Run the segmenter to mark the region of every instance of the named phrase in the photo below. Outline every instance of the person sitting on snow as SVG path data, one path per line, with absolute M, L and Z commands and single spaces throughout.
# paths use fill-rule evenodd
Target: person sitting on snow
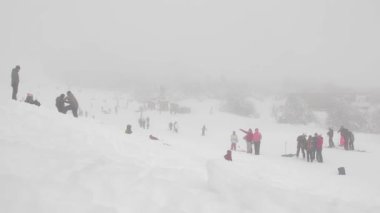
M 227 150 L 226 156 L 225 154 L 224 156 L 225 160 L 230 161 L 232 161 L 232 154 L 231 150 Z
M 152 140 L 160 140 L 158 138 L 152 135 L 151 135 L 148 137 Z

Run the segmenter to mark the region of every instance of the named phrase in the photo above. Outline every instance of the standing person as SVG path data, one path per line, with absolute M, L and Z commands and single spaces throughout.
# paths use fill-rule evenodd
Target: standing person
M 62 94 L 56 98 L 56 105 L 58 112 L 66 114 L 64 113 L 66 113 L 65 108 L 65 96 L 66 95 Z
M 173 129 L 173 123 L 171 122 L 169 122 L 169 130 L 172 131 Z
M 75 97 L 71 91 L 68 91 L 66 95 L 65 102 L 66 103 L 68 103 L 68 105 L 64 108 L 66 112 L 70 110 L 72 111 L 73 115 L 73 116 L 77 118 L 78 116 L 78 111 L 79 105 L 76 98 Z
M 253 137 L 253 133 L 251 128 L 247 131 L 246 131 L 242 129 L 239 129 L 243 132 L 247 134 L 244 137 L 245 141 L 246 139 L 247 147 L 247 153 L 250 154 L 253 152 L 252 149 Z
M 352 131 L 348 131 L 348 139 L 349 137 L 348 145 L 348 149 L 350 150 L 354 150 L 354 139 L 355 141 L 354 135 Z
M 150 125 L 150 119 L 148 116 L 146 119 L 146 128 L 149 129 Z
M 348 132 L 349 130 L 345 128 L 342 125 L 341 128 L 337 131 L 340 132 L 341 136 L 341 145 L 343 145 L 345 150 L 348 150 L 348 145 L 349 141 L 348 141 L 349 139 L 348 134 L 349 134 Z
M 328 132 L 327 133 L 327 134 L 329 138 L 329 148 L 332 148 L 336 146 L 334 144 L 333 141 L 334 132 L 332 128 L 329 128 Z
M 178 124 L 176 120 L 173 124 L 173 129 L 175 133 L 178 133 Z
M 323 163 L 322 149 L 323 147 L 323 139 L 322 135 L 317 135 L 316 137 L 317 141 L 316 146 L 316 156 L 317 162 L 322 163 Z
M 256 127 L 255 132 L 253 135 L 253 140 L 255 152 L 255 155 L 259 155 L 260 153 L 260 146 L 262 137 L 261 132 L 260 134 L 258 127 L 257 129 Z
M 316 155 L 317 141 L 317 136 L 318 136 L 316 132 L 314 135 L 314 137 L 312 137 L 311 144 L 311 162 L 312 162 L 316 159 Z
M 12 99 L 15 100 L 17 100 L 17 96 L 19 83 L 19 75 L 20 67 L 18 64 L 16 67 L 12 69 L 11 76 L 12 95 Z
M 306 148 L 307 162 L 312 162 L 312 140 L 313 140 L 311 135 L 309 135 L 306 143 Z
M 297 137 L 297 149 L 296 156 L 299 157 L 299 153 L 301 149 L 301 151 L 304 159 L 305 157 L 305 148 L 307 139 L 306 138 L 306 134 L 303 134 Z
M 202 130 L 202 136 L 206 136 L 205 135 L 206 130 L 207 130 L 205 125 L 203 125 Z
M 237 151 L 236 150 L 236 145 L 238 142 L 238 138 L 235 131 L 234 130 L 231 136 L 231 150 Z

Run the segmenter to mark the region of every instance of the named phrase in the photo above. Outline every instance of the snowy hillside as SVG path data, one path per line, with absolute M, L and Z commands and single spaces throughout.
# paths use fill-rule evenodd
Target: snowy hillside
M 186 212 L 219 212 L 287 212 L 291 213 L 306 212 L 374 212 L 380 212 L 380 168 L 376 164 L 380 158 L 380 135 L 356 134 L 356 147 L 367 152 L 348 152 L 338 149 L 323 149 L 324 163 L 307 163 L 301 158 L 283 158 L 280 154 L 295 152 L 296 137 L 303 132 L 310 134 L 317 132 L 325 136 L 326 130 L 315 125 L 303 126 L 276 124 L 270 116 L 271 110 L 271 100 L 262 101 L 257 107 L 261 116 L 257 119 L 250 119 L 219 112 L 209 113 L 210 107 L 218 104 L 213 101 L 205 101 L 201 102 L 190 100 L 183 103 L 192 107 L 192 114 L 182 115 L 171 115 L 167 113 L 149 112 L 143 115 L 151 118 L 151 130 L 143 130 L 137 127 L 138 113 L 133 105 L 120 111 L 119 115 L 106 115 L 89 118 L 74 119 L 71 115 L 60 114 L 46 104 L 39 108 L 25 103 L 4 100 L 0 108 L 0 212 L 71 213 L 171 212 L 175 213 Z M 223 156 L 230 145 L 229 138 L 233 130 L 253 128 L 259 127 L 263 135 L 261 156 L 246 155 L 242 132 L 238 132 L 240 152 L 233 152 L 233 162 L 224 161 Z M 168 130 L 169 121 L 179 121 L 179 133 L 175 134 Z M 337 176 L 337 169 L 340 165 L 346 167 L 347 176 Z M 124 134 L 126 124 L 132 124 L 134 133 L 130 135 Z M 206 136 L 201 137 L 201 128 L 205 124 L 207 128 Z M 159 142 L 147 139 L 150 134 L 159 137 Z

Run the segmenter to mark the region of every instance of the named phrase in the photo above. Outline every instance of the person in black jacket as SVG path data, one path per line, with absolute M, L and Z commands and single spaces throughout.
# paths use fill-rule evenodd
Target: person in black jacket
M 78 117 L 78 110 L 79 106 L 77 100 L 74 95 L 73 95 L 71 91 L 68 91 L 66 95 L 67 95 L 65 99 L 64 99 L 66 104 L 67 103 L 69 104 L 64 108 L 65 112 L 69 111 L 70 109 L 72 112 L 74 117 Z
M 307 139 L 306 138 L 306 134 L 303 134 L 297 137 L 297 149 L 296 156 L 299 157 L 299 154 L 300 150 L 301 150 L 303 158 L 305 158 L 305 151 Z
M 327 133 L 327 134 L 329 138 L 329 148 L 332 148 L 336 146 L 334 144 L 333 141 L 334 132 L 332 128 L 329 128 L 328 132 Z
M 354 139 L 355 141 L 354 134 L 353 135 L 352 131 L 348 131 L 348 139 L 349 137 L 348 144 L 348 149 L 350 150 L 354 150 Z
M 18 64 L 16 67 L 12 69 L 11 78 L 11 85 L 13 89 L 12 92 L 12 98 L 13 100 L 17 100 L 18 87 L 19 83 L 19 75 L 20 67 Z
M 56 105 L 58 112 L 64 113 L 64 114 L 66 113 L 65 108 L 65 96 L 66 95 L 62 94 L 56 98 Z

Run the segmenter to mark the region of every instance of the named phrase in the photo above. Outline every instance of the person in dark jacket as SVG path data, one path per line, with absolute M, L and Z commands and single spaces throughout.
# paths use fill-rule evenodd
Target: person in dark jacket
M 74 117 L 78 117 L 78 110 L 79 106 L 77 101 L 75 97 L 72 93 L 71 91 L 68 91 L 66 95 L 67 95 L 65 99 L 64 99 L 66 104 L 67 103 L 69 104 L 64 108 L 66 112 L 70 110 L 72 111 Z
M 18 64 L 16 67 L 12 69 L 11 78 L 11 85 L 13 89 L 12 92 L 12 98 L 13 100 L 17 100 L 17 96 L 19 83 L 19 75 L 20 67 Z
M 299 157 L 299 154 L 300 150 L 301 150 L 303 158 L 305 158 L 305 149 L 307 140 L 306 138 L 306 134 L 303 134 L 297 137 L 297 149 L 296 156 Z
M 354 139 L 355 141 L 354 135 L 352 131 L 348 131 L 348 140 L 349 138 L 348 143 L 348 149 L 350 150 L 354 150 Z
M 205 125 L 203 125 L 202 130 L 202 136 L 206 136 L 205 135 L 206 130 L 207 130 Z
M 327 134 L 329 138 L 329 148 L 331 148 L 335 147 L 333 140 L 334 132 L 332 128 L 329 128 L 328 132 L 327 133 Z
M 66 113 L 65 108 L 65 96 L 66 95 L 62 94 L 56 98 L 56 105 L 58 112 L 64 113 L 64 114 Z

